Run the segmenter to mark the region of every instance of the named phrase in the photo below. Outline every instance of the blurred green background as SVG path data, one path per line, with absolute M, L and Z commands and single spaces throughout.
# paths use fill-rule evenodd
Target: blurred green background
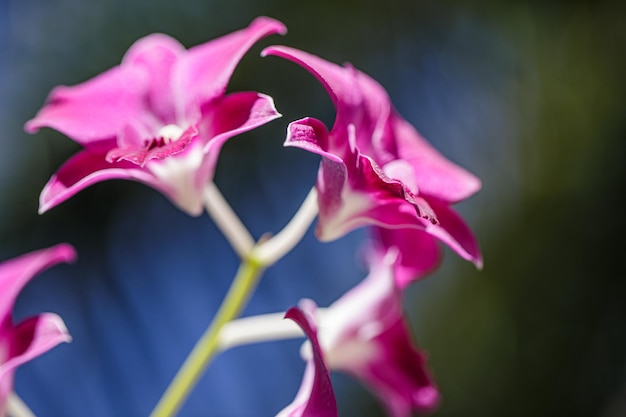
M 50 129 L 31 137 L 22 132 L 22 124 L 35 114 L 54 85 L 79 83 L 116 64 L 135 39 L 152 32 L 167 32 L 188 47 L 243 27 L 259 14 L 277 18 L 289 26 L 288 36 L 264 40 L 245 57 L 229 85 L 232 91 L 252 89 L 273 95 L 284 119 L 226 144 L 218 169 L 217 182 L 257 235 L 281 227 L 304 195 L 290 196 L 291 190 L 304 190 L 314 182 L 317 157 L 281 147 L 287 122 L 310 114 L 331 124 L 334 110 L 321 87 L 305 71 L 284 61 L 257 56 L 263 46 L 279 43 L 305 49 L 337 63 L 349 61 L 385 85 L 398 111 L 449 158 L 477 174 L 483 181 L 483 191 L 459 207 L 477 234 L 484 252 L 485 268 L 481 273 L 449 252 L 436 275 L 412 286 L 407 293 L 407 306 L 419 345 L 429 352 L 430 364 L 444 399 L 435 416 L 582 416 L 617 417 L 626 416 L 626 227 L 621 200 L 625 189 L 626 125 L 626 7 L 623 1 L 507 1 L 393 1 L 177 0 L 0 0 L 0 196 L 0 260 L 64 240 L 97 254 L 98 242 L 121 206 L 163 199 L 141 185 L 121 182 L 98 184 L 43 216 L 37 216 L 37 195 L 51 174 L 79 146 Z M 338 376 L 340 415 L 382 416 L 374 399 L 356 384 Z M 257 222 L 242 191 L 252 188 L 265 194 L 258 207 L 287 214 Z

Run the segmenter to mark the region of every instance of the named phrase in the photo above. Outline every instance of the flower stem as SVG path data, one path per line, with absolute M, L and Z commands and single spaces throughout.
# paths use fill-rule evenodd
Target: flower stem
M 284 313 L 273 313 L 242 318 L 234 320 L 226 324 L 222 329 L 219 336 L 219 350 L 224 351 L 239 346 L 263 342 L 303 337 L 304 335 L 301 329 L 294 322 L 284 319 Z
M 35 417 L 35 415 L 30 409 L 16 393 L 12 392 L 8 397 L 7 406 L 8 415 L 12 417 Z
M 175 415 L 212 359 L 219 350 L 219 333 L 224 325 L 238 316 L 254 290 L 264 267 L 256 258 L 251 256 L 246 258 L 240 267 L 227 294 L 211 324 L 198 341 L 190 354 L 176 375 L 150 416 L 155 417 L 170 417 Z
M 267 266 L 271 265 L 284 256 L 299 243 L 318 213 L 317 193 L 315 188 L 312 188 L 296 213 L 286 226 L 277 234 L 270 239 L 260 244 L 255 250 L 256 257 Z
M 254 240 L 246 228 L 238 217 L 234 212 L 217 187 L 212 181 L 206 187 L 204 193 L 204 202 L 206 210 L 229 242 L 239 257 L 243 259 L 249 254 L 254 245 Z
M 214 184 L 210 183 L 206 188 L 204 197 L 207 210 L 234 249 L 243 261 L 217 313 L 210 325 L 200 338 L 159 401 L 149 417 L 171 417 L 176 414 L 215 355 L 226 348 L 220 336 L 223 327 L 238 317 L 250 298 L 263 271 L 290 251 L 302 238 L 317 214 L 317 194 L 313 188 L 290 222 L 273 238 L 255 245 L 251 236 Z M 235 342 L 240 344 L 245 342 L 237 335 Z

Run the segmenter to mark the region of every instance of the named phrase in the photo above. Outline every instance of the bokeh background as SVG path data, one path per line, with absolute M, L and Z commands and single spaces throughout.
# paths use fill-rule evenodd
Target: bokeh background
M 193 219 L 177 211 L 162 195 L 140 184 L 118 181 L 98 184 L 42 216 L 37 215 L 38 194 L 49 177 L 78 146 L 62 135 L 47 129 L 32 137 L 22 132 L 23 123 L 35 114 L 54 85 L 79 83 L 116 64 L 135 39 L 152 32 L 166 32 L 190 47 L 247 25 L 256 15 L 269 15 L 285 22 L 290 34 L 263 40 L 245 58 L 232 79 L 230 90 L 257 90 L 273 96 L 284 118 L 231 140 L 222 151 L 216 181 L 255 236 L 277 231 L 287 222 L 314 181 L 318 159 L 302 151 L 281 148 L 287 122 L 310 114 L 332 124 L 334 110 L 323 90 L 305 71 L 281 59 L 258 57 L 263 46 L 280 43 L 305 49 L 339 63 L 348 61 L 377 79 L 387 88 L 398 110 L 447 156 L 482 178 L 483 191 L 458 207 L 476 231 L 484 251 L 485 267 L 481 273 L 449 252 L 437 274 L 411 287 L 406 295 L 407 309 L 419 344 L 429 353 L 429 362 L 444 399 L 434 416 L 585 416 L 618 417 L 626 415 L 626 228 L 621 197 L 625 190 L 626 9 L 622 1 L 567 0 L 360 1 L 214 0 L 0 0 L 0 260 L 66 240 L 79 250 L 79 262 L 42 273 L 19 297 L 16 318 L 50 310 L 62 314 L 75 339 L 19 369 L 15 388 L 39 416 L 146 416 L 213 314 L 238 264 L 235 256 L 207 216 Z M 191 397 L 180 415 L 228 417 L 272 416 L 294 398 L 304 366 L 298 355 L 300 340 L 238 348 L 219 356 Z M 329 304 L 366 275 L 354 254 L 366 234 L 359 230 L 332 244 L 321 244 L 309 233 L 300 246 L 267 272 L 246 314 L 283 311 L 302 297 L 313 297 L 321 306 Z M 377 401 L 350 378 L 334 375 L 341 416 L 383 416 Z

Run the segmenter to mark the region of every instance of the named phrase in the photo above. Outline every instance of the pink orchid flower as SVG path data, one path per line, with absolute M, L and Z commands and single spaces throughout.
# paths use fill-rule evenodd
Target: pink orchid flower
M 391 417 L 408 417 L 415 413 L 431 412 L 438 404 L 439 394 L 425 365 L 425 357 L 414 345 L 402 306 L 402 292 L 394 276 L 395 264 L 398 259 L 398 250 L 381 251 L 379 247 L 373 247 L 367 253 L 371 272 L 361 283 L 348 292 L 319 315 L 319 340 L 328 368 L 348 373 L 364 383 L 380 400 Z M 309 299 L 302 306 L 311 311 Z
M 81 84 L 71 87 L 59 86 L 52 91 L 46 104 L 35 117 L 26 124 L 26 130 L 32 133 L 45 126 L 61 131 L 85 148 L 68 160 L 47 183 L 40 197 L 40 212 L 44 212 L 92 184 L 109 179 L 126 179 L 142 182 L 160 191 L 182 210 L 192 215 L 200 215 L 202 211 L 202 190 L 212 178 L 220 149 L 227 139 L 260 126 L 280 116 L 271 97 L 254 92 L 225 93 L 228 82 L 236 66 L 246 52 L 260 39 L 271 34 L 286 33 L 286 28 L 279 21 L 262 17 L 255 20 L 246 28 L 187 50 L 173 38 L 163 34 L 154 34 L 144 37 L 131 46 L 119 65 Z
M 294 321 L 303 331 L 309 339 L 312 347 L 311 357 L 307 363 L 302 384 L 293 402 L 279 413 L 277 417 L 338 417 L 336 401 L 328 372 L 322 354 L 317 337 L 317 331 L 315 323 L 309 313 L 293 306 L 284 316 Z
M 446 159 L 436 150 L 406 121 L 395 111 L 385 90 L 373 79 L 349 65 L 342 67 L 305 52 L 282 46 L 274 46 L 265 49 L 262 54 L 282 57 L 303 67 L 318 79 L 328 92 L 336 108 L 336 118 L 330 133 L 322 122 L 311 117 L 290 123 L 285 145 L 298 147 L 322 156 L 317 182 L 319 209 L 319 219 L 316 232 L 319 239 L 326 241 L 335 239 L 358 227 L 365 225 L 376 225 L 388 228 L 412 228 L 422 230 L 447 244 L 461 256 L 481 267 L 482 260 L 478 245 L 470 229 L 450 206 L 470 196 L 480 188 L 480 181 L 473 175 Z
M 8 396 L 12 389 L 14 373 L 18 366 L 42 354 L 62 342 L 69 342 L 71 339 L 61 318 L 55 314 L 45 313 L 27 319 L 15 325 L 12 320 L 12 310 L 17 297 L 24 286 L 38 273 L 60 262 L 72 262 L 76 256 L 74 249 L 65 243 L 56 246 L 27 254 L 0 264 L 0 416 L 4 415 Z

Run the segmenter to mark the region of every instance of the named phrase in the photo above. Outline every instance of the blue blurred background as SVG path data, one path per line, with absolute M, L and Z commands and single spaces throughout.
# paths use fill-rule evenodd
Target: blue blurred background
M 310 114 L 331 124 L 334 110 L 321 87 L 303 70 L 282 60 L 258 57 L 262 47 L 278 42 L 307 50 L 336 62 L 350 61 L 386 86 L 398 110 L 449 158 L 482 177 L 483 191 L 459 207 L 479 236 L 487 265 L 481 273 L 449 252 L 440 271 L 410 288 L 405 299 L 418 342 L 429 353 L 430 365 L 444 397 L 436 416 L 588 416 L 617 417 L 626 415 L 626 253 L 621 197 L 625 189 L 626 125 L 624 110 L 626 59 L 625 5 L 619 1 L 498 1 L 489 0 L 441 1 L 406 0 L 380 1 L 192 0 L 0 0 L 0 260 L 66 240 L 80 251 L 76 265 L 55 267 L 34 280 L 18 299 L 17 318 L 50 310 L 62 314 L 75 339 L 19 369 L 15 388 L 39 416 L 147 416 L 181 362 L 208 323 L 237 267 L 237 259 L 207 216 L 193 219 L 177 211 L 162 195 L 140 184 L 118 181 L 96 185 L 42 216 L 37 215 L 37 196 L 48 178 L 78 146 L 62 135 L 46 129 L 33 138 L 22 132 L 23 123 L 34 115 L 53 86 L 77 84 L 118 63 L 135 39 L 152 32 L 166 32 L 189 47 L 245 26 L 258 14 L 282 19 L 290 34 L 263 40 L 244 59 L 231 81 L 230 90 L 257 90 L 273 96 L 284 118 L 230 141 L 223 150 L 215 180 L 256 237 L 282 228 L 314 182 L 318 159 L 300 150 L 281 148 L 287 122 Z M 217 358 L 180 415 L 228 417 L 272 416 L 294 398 L 304 366 L 298 355 L 299 340 L 238 348 Z M 300 246 L 267 272 L 246 314 L 283 311 L 302 297 L 311 297 L 327 306 L 366 274 L 353 255 L 366 232 L 358 231 L 337 242 L 322 245 L 309 233 Z M 341 416 L 383 416 L 375 399 L 354 381 L 339 375 L 335 376 Z

